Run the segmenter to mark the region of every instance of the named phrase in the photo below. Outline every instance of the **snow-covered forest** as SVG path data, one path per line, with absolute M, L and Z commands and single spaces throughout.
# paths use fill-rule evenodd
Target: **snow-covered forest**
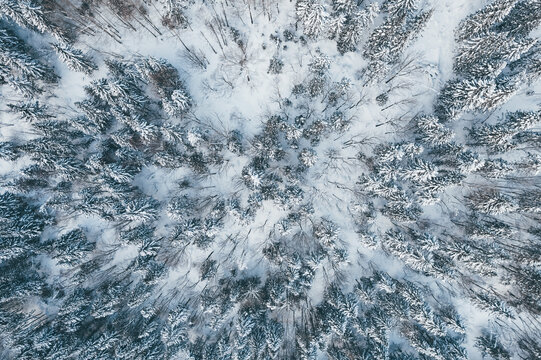
M 361 360 L 541 359 L 541 0 L 0 0 L 0 359 Z

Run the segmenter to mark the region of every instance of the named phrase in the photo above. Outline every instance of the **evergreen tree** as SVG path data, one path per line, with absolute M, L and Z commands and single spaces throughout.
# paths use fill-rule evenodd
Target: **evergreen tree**
M 383 5 L 383 9 L 393 16 L 401 17 L 406 15 L 414 11 L 416 4 L 417 0 L 386 0 Z
M 88 56 L 84 55 L 81 50 L 73 48 L 65 44 L 57 43 L 51 45 L 54 50 L 59 56 L 59 57 L 71 70 L 81 72 L 88 74 L 92 73 L 97 67 Z
M 32 55 L 29 47 L 25 45 L 24 41 L 19 38 L 0 21 L 0 58 L 2 65 L 0 65 L 0 83 L 4 82 L 8 82 L 22 93 L 31 95 L 39 92 L 39 89 L 32 83 L 37 80 L 54 81 L 55 77 L 52 69 L 39 62 L 36 57 Z
M 454 135 L 451 129 L 447 128 L 441 123 L 438 120 L 435 116 L 420 116 L 416 121 L 416 131 L 420 136 L 419 140 L 427 143 L 431 145 L 441 145 L 447 143 L 452 139 Z
M 363 37 L 363 32 L 367 30 L 379 13 L 378 3 L 373 3 L 366 9 L 349 13 L 345 19 L 340 13 L 337 18 L 333 18 L 329 23 L 329 27 L 331 34 L 331 38 L 337 37 L 338 50 L 342 53 L 349 51 L 354 51 Z
M 296 4 L 296 13 L 298 18 L 301 22 L 304 28 L 304 32 L 307 36 L 314 37 L 318 37 L 323 30 L 328 18 L 328 14 L 324 5 L 321 1 L 317 0 L 298 0 Z
M 476 341 L 476 345 L 481 349 L 484 355 L 488 355 L 495 359 L 502 360 L 511 359 L 511 355 L 499 341 L 497 337 L 492 333 L 485 329 L 484 328 L 482 335 L 478 337 Z
M 498 31 L 507 32 L 514 36 L 526 36 L 541 23 L 541 15 L 539 14 L 541 9 L 541 2 L 538 1 L 520 0 L 515 2 L 515 6 L 511 8 L 507 16 L 498 24 L 495 27 Z M 505 4 L 502 2 L 500 6 Z
M 484 8 L 466 18 L 459 26 L 457 33 L 458 40 L 463 40 L 486 30 L 492 26 L 502 21 L 510 12 L 518 1 L 519 0 L 495 0 Z

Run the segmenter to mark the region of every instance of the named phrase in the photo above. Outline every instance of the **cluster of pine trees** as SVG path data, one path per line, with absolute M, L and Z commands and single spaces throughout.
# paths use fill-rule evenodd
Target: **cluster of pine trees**
M 430 111 L 396 110 L 385 124 L 391 135 L 373 136 L 363 122 L 365 108 L 376 108 L 381 113 L 401 102 L 389 104 L 403 76 L 413 70 L 404 53 L 419 38 L 435 12 L 416 0 L 298 0 L 291 5 L 267 0 L 225 1 L 166 0 L 162 1 L 100 1 L 0 0 L 0 82 L 2 119 L 0 141 L 0 359 L 192 359 L 196 360 L 317 359 L 541 359 L 541 192 L 538 179 L 541 168 L 541 110 L 501 108 L 512 99 L 529 96 L 525 90 L 541 78 L 541 54 L 535 32 L 541 23 L 541 0 L 495 0 L 461 21 L 456 31 L 453 77 L 438 90 Z M 202 96 L 191 91 L 181 69 L 158 57 L 93 50 L 80 40 L 101 34 L 116 43 L 122 43 L 122 33 L 144 30 L 150 41 L 169 33 L 190 64 L 203 74 L 215 58 L 246 74 L 251 52 L 247 32 L 259 32 L 258 24 L 280 26 L 269 38 L 282 50 L 266 60 L 266 76 L 277 80 L 293 61 L 284 55 L 288 45 L 301 52 L 319 41 L 334 42 L 340 57 L 356 54 L 362 67 L 351 78 L 333 70 L 333 59 L 320 48 L 312 52 L 286 93 L 276 93 L 275 106 L 261 119 L 242 120 L 262 123 L 254 134 L 246 134 L 242 126 L 222 126 L 199 116 Z M 65 70 L 85 75 L 84 98 L 71 103 L 54 92 Z M 216 57 L 186 44 L 180 34 L 194 29 L 201 8 L 209 17 L 199 39 Z M 294 24 L 273 24 L 283 11 L 291 11 Z

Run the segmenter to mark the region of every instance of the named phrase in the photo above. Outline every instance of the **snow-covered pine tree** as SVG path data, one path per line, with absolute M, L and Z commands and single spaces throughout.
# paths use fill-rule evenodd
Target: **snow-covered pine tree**
M 454 135 L 453 131 L 440 122 L 435 116 L 421 116 L 416 119 L 414 119 L 416 127 L 416 133 L 420 134 L 419 140 L 428 144 L 433 145 L 440 145 L 450 142 Z
M 47 111 L 48 109 L 46 105 L 40 105 L 38 101 L 34 102 L 23 102 L 16 104 L 8 104 L 8 108 L 13 112 L 17 113 L 22 118 L 26 121 L 35 122 L 52 118 L 53 116 Z
M 0 57 L 1 61 L 0 70 L 0 82 L 16 77 L 26 78 L 29 80 L 40 80 L 51 81 L 55 80 L 55 75 L 51 68 L 38 61 L 36 56 L 32 54 L 31 49 L 12 31 L 6 27 L 2 20 L 0 20 Z
M 518 60 L 523 53 L 527 53 L 535 44 L 535 40 L 520 38 L 515 39 L 511 37 L 506 33 L 500 33 L 489 31 L 473 36 L 462 42 L 455 60 L 454 68 L 457 73 L 464 76 L 480 78 L 487 77 L 497 77 L 509 63 Z
M 507 360 L 511 359 L 511 355 L 505 347 L 499 340 L 496 334 L 487 329 L 483 329 L 482 333 L 476 340 L 476 345 L 481 349 L 483 356 L 487 355 L 495 359 L 503 360 Z
M 357 47 L 362 39 L 367 35 L 367 31 L 379 13 L 379 7 L 377 2 L 369 5 L 366 9 L 350 12 L 343 22 L 343 15 L 341 14 L 331 20 L 329 24 L 329 28 L 332 38 L 336 37 L 338 49 L 342 54 L 348 51 L 354 51 Z
M 488 29 L 492 26 L 502 21 L 510 12 L 518 1 L 519 0 L 495 0 L 485 7 L 470 16 L 464 20 L 462 22 L 459 26 L 457 32 L 457 36 L 458 40 L 464 40 L 480 33 Z
M 417 0 L 386 0 L 383 4 L 382 9 L 387 12 L 392 16 L 402 17 L 414 12 L 416 6 Z
M 520 111 L 506 114 L 504 120 L 495 125 L 485 125 L 477 127 L 473 127 L 469 132 L 469 136 L 471 140 L 471 144 L 477 146 L 486 146 L 492 152 L 501 152 L 509 150 L 516 146 L 515 140 L 521 137 L 522 132 L 526 130 L 535 124 L 540 121 L 540 112 L 525 112 Z
M 65 42 L 69 41 L 64 30 L 59 26 L 46 17 L 41 4 L 33 1 L 5 0 L 0 3 L 0 14 L 15 22 L 19 26 L 28 28 L 44 34 L 50 34 L 58 41 Z
M 507 16 L 498 24 L 494 27 L 497 31 L 506 32 L 514 36 L 526 36 L 538 26 L 541 22 L 541 2 L 538 0 L 520 0 L 514 3 L 516 4 L 511 9 Z
M 83 54 L 81 50 L 73 48 L 70 45 L 59 43 L 50 44 L 54 50 L 58 55 L 62 62 L 66 64 L 68 68 L 74 71 L 81 72 L 88 74 L 92 73 L 95 70 L 97 70 L 97 66 L 95 64 L 87 55 Z
M 382 75 L 388 71 L 388 66 L 393 64 L 400 59 L 401 54 L 410 42 L 415 39 L 431 17 L 433 13 L 431 9 L 417 14 L 412 14 L 411 11 L 406 15 L 388 16 L 382 24 L 375 28 L 369 37 L 364 49 L 363 55 L 371 61 L 367 70 L 369 79 L 374 79 Z
M 513 199 L 498 191 L 493 189 L 486 190 L 488 191 L 479 190 L 468 195 L 467 198 L 470 203 L 473 210 L 488 214 L 500 214 L 512 212 L 517 210 L 517 206 L 514 202 Z
M 171 92 L 170 99 L 164 99 L 163 102 L 164 111 L 170 116 L 177 116 L 181 115 L 185 113 L 189 110 L 192 105 L 192 101 L 189 95 L 186 93 L 184 89 L 176 89 Z
M 494 80 L 486 79 L 465 79 L 463 80 L 453 80 L 447 83 L 439 95 L 436 105 L 436 113 L 441 121 L 445 121 L 454 120 L 460 117 L 465 111 L 486 111 L 494 108 L 501 103 L 502 99 L 499 97 L 503 94 L 499 90 Z
M 324 3 L 320 0 L 297 0 L 296 7 L 296 13 L 298 18 L 303 26 L 304 32 L 307 36 L 316 38 L 323 32 L 328 20 L 328 14 Z

